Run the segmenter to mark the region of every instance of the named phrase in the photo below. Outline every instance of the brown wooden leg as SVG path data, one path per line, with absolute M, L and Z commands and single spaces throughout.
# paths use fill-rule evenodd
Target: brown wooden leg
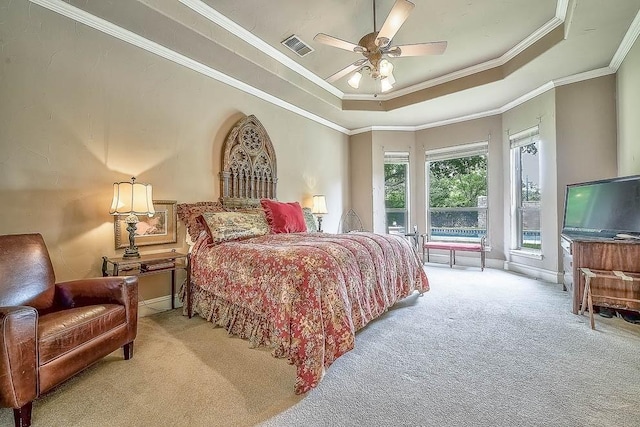
M 175 309 L 175 281 L 176 273 L 175 269 L 171 271 L 171 309 Z
M 590 322 L 590 326 L 592 330 L 595 329 L 595 325 L 594 316 L 593 310 L 592 295 L 590 287 L 587 289 L 588 301 L 588 305 Z
M 187 307 L 187 312 L 188 318 L 191 318 L 193 313 L 192 312 L 192 307 L 191 284 L 191 262 L 190 258 L 188 258 L 188 262 L 187 277 L 185 285 L 186 285 L 185 294 L 186 303 Z
M 13 408 L 15 427 L 27 427 L 31 426 L 32 402 L 28 402 L 28 403 L 24 405 L 20 408 Z
M 585 286 L 583 292 L 583 297 L 579 312 L 580 315 L 583 315 L 586 309 L 588 293 L 590 286 L 590 282 L 591 276 L 587 275 L 585 275 Z
M 123 346 L 124 358 L 126 360 L 128 360 L 132 358 L 133 356 L 133 341 L 128 343 Z

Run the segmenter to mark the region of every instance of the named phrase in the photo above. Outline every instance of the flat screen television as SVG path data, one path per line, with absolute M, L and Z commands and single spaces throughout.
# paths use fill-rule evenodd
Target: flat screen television
M 637 175 L 568 185 L 566 190 L 563 229 L 563 234 L 604 238 L 612 238 L 619 234 L 627 234 L 633 236 L 640 236 L 640 175 Z

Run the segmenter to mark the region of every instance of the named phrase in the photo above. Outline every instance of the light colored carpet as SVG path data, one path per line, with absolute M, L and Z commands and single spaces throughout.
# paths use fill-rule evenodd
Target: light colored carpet
M 411 296 L 357 334 L 356 349 L 334 362 L 319 387 L 302 397 L 292 394 L 295 369 L 284 361 L 272 358 L 267 350 L 250 350 L 245 341 L 229 337 L 200 318 L 186 319 L 176 310 L 141 319 L 134 358 L 128 362 L 115 353 L 34 403 L 33 426 L 253 426 L 599 426 L 640 426 L 640 327 L 617 319 L 596 318 L 596 331 L 589 330 L 587 317 L 571 315 L 569 295 L 555 285 L 496 270 L 432 265 L 426 267 L 433 289 L 422 297 Z M 12 410 L 0 410 L 0 425 L 12 426 Z

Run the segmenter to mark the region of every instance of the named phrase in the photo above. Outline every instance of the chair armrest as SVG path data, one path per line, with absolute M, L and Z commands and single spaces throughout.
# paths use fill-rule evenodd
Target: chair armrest
M 12 307 L 0 307 L 0 406 L 5 407 L 19 408 L 35 399 L 37 395 L 37 330 L 38 314 L 35 308 L 23 306 L 14 306 Z
M 115 276 L 113 277 L 102 277 L 76 280 L 58 283 L 55 285 L 56 289 L 56 302 L 63 308 L 68 308 L 99 304 L 106 304 L 104 303 L 127 305 L 131 298 L 132 288 L 136 287 L 136 305 L 137 303 L 137 285 L 138 279 L 134 276 Z

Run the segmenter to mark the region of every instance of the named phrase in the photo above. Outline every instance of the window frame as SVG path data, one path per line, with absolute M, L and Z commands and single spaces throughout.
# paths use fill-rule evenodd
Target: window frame
M 511 167 L 511 251 L 529 255 L 540 258 L 542 254 L 543 242 L 542 224 L 540 220 L 539 238 L 540 248 L 537 249 L 524 246 L 524 241 L 523 237 L 524 231 L 524 217 L 525 211 L 530 211 L 537 210 L 539 218 L 541 219 L 542 209 L 542 195 L 541 188 L 539 188 L 541 197 L 537 209 L 523 206 L 522 193 L 522 183 L 521 152 L 520 148 L 537 142 L 538 156 L 541 155 L 541 140 L 539 132 L 539 126 L 537 125 L 532 127 L 508 136 L 509 140 Z M 538 157 L 538 176 L 541 177 L 541 158 Z
M 489 246 L 490 225 L 489 192 L 489 170 L 490 160 L 488 147 L 489 141 L 483 141 L 429 150 L 425 150 L 425 208 L 426 236 L 428 240 L 443 241 L 450 241 L 454 238 L 440 237 L 434 238 L 432 234 L 431 217 L 431 212 L 466 212 L 470 211 L 485 212 L 485 234 L 487 242 L 487 246 Z M 431 201 L 430 192 L 431 181 L 430 176 L 430 162 L 449 160 L 460 158 L 476 156 L 477 155 L 484 155 L 486 158 L 486 207 L 463 207 L 433 208 L 429 205 Z M 482 237 L 474 238 L 464 238 L 455 238 L 456 241 L 465 242 L 479 242 Z
M 405 176 L 405 208 L 387 208 L 386 203 L 387 192 L 386 191 L 386 178 L 384 181 L 384 189 L 385 229 L 386 233 L 389 234 L 389 225 L 387 221 L 389 213 L 404 213 L 405 223 L 405 230 L 403 235 L 409 233 L 411 216 L 410 203 L 410 191 L 411 187 L 410 178 L 410 152 L 406 151 L 385 151 L 383 154 L 383 171 L 386 164 L 402 164 L 406 165 Z

